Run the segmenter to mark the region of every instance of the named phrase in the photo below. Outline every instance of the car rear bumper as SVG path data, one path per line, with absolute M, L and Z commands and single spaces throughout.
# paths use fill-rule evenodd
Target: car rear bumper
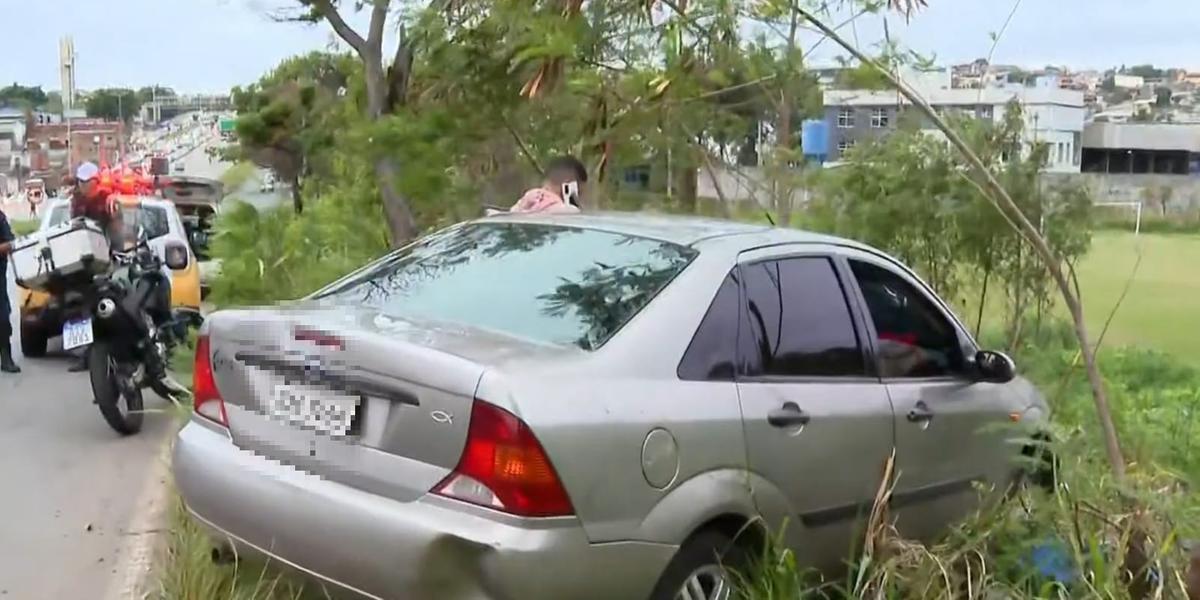
M 217 536 L 243 552 L 262 555 L 318 579 L 343 592 L 377 598 L 646 598 L 676 548 L 669 545 L 635 542 L 590 544 L 576 518 L 522 520 L 433 495 L 411 502 L 399 502 L 324 479 L 237 448 L 220 428 L 194 419 L 178 434 L 173 457 L 175 480 L 189 512 Z

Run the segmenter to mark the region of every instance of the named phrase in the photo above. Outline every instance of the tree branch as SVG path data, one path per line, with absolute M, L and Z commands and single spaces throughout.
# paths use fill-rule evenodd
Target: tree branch
M 399 29 L 396 51 L 392 62 L 388 69 L 386 77 L 386 109 L 390 112 L 403 102 L 407 93 L 413 60 L 413 53 L 411 44 L 405 27 L 401 25 Z
M 349 26 L 334 6 L 330 0 L 311 0 L 312 6 L 325 17 L 339 37 L 345 41 L 364 59 L 367 55 L 368 49 L 367 42 L 353 28 Z
M 1020 209 L 992 172 L 954 129 L 923 99 L 914 90 L 891 71 L 847 41 L 803 6 L 793 2 L 793 8 L 837 44 L 845 49 L 863 64 L 871 67 L 884 76 L 893 86 L 943 133 L 951 144 L 983 178 L 988 199 L 999 212 L 1008 214 L 1018 223 L 1017 231 L 1030 245 L 1055 281 L 1071 314 L 1077 338 L 1083 353 L 1107 455 L 1114 477 L 1118 483 L 1124 483 L 1126 466 L 1102 377 L 1095 359 L 1094 349 L 1090 345 L 1080 297 L 1074 292 L 1055 255 L 1037 229 Z M 906 0 L 910 5 L 923 0 Z
M 535 155 L 531 151 L 521 137 L 510 124 L 506 118 L 503 121 L 504 126 L 517 144 L 522 153 L 527 159 L 533 167 L 540 175 L 544 175 L 545 171 Z

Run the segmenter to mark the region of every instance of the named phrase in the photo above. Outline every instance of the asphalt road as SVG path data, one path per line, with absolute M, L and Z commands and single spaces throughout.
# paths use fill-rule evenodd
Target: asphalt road
M 60 343 L 53 339 L 48 358 L 22 360 L 23 374 L 0 374 L 0 484 L 0 541 L 6 546 L 0 565 L 0 599 L 28 600 L 100 598 L 121 574 L 119 566 L 142 531 L 131 531 L 131 523 L 145 507 L 138 504 L 145 490 L 163 484 L 154 480 L 161 446 L 175 424 L 170 405 L 146 390 L 146 408 L 166 411 L 147 414 L 142 433 L 124 438 L 109 428 L 92 402 L 87 373 L 67 373 L 68 357 L 55 351 Z M 185 157 L 185 174 L 218 177 L 228 165 L 210 163 L 202 148 Z M 265 207 L 278 202 L 278 196 L 257 194 L 257 183 L 252 180 L 251 202 Z
M 53 354 L 47 358 L 23 360 L 21 375 L 0 374 L 0 405 L 5 416 L 0 422 L 0 503 L 0 538 L 7 548 L 0 566 L 0 597 L 18 599 L 99 598 L 116 577 L 118 561 L 134 536 L 146 533 L 128 530 L 142 492 L 146 486 L 166 433 L 172 429 L 173 416 L 167 412 L 147 414 L 141 434 L 124 438 L 109 428 L 92 402 L 87 373 L 67 373 L 68 358 Z M 168 409 L 169 404 L 148 394 L 147 409 Z

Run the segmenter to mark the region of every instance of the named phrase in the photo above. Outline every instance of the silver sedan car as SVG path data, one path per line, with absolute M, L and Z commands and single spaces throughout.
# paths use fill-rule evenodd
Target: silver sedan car
M 449 227 L 386 256 L 302 300 L 270 308 L 223 310 L 212 314 L 201 333 L 196 354 L 194 415 L 179 434 L 172 459 L 176 482 L 190 513 L 225 545 L 297 569 L 331 591 L 369 598 L 726 598 L 731 584 L 720 563 L 749 553 L 778 531 L 803 565 L 835 571 L 849 556 L 893 450 L 896 475 L 891 509 L 900 533 L 920 540 L 935 536 L 982 501 L 979 485 L 999 490 L 1021 473 L 1013 422 L 1038 423 L 1046 417 L 1045 403 L 1003 354 L 981 350 L 945 304 L 905 266 L 868 246 L 835 237 L 732 222 L 636 214 L 493 217 Z

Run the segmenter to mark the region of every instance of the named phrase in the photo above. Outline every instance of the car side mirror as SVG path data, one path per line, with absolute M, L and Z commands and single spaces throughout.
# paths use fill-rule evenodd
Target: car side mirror
M 981 350 L 974 355 L 974 370 L 978 381 L 992 383 L 1006 383 L 1016 378 L 1016 367 L 1014 361 L 1007 355 L 999 351 Z

